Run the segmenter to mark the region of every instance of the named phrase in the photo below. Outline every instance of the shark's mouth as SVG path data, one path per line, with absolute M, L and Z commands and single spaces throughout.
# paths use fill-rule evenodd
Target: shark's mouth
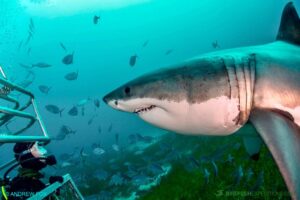
M 138 108 L 134 110 L 134 113 L 138 114 L 150 111 L 155 108 L 157 107 L 155 105 L 151 105 L 147 107 Z

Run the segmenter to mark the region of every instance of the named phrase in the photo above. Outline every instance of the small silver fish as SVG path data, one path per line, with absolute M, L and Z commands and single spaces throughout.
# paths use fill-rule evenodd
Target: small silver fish
M 59 132 L 55 138 L 53 139 L 56 140 L 64 140 L 67 136 L 71 134 L 75 134 L 76 132 L 77 131 L 73 130 L 69 127 L 65 125 L 62 125 Z
M 111 123 L 110 126 L 108 128 L 108 132 L 111 132 L 113 127 L 113 125 Z
M 212 47 L 215 49 L 220 48 L 220 46 L 217 40 L 213 42 L 212 43 Z
M 45 94 L 48 94 L 51 89 L 52 88 L 45 85 L 41 85 L 38 87 L 40 91 L 41 92 Z
M 60 166 L 62 168 L 66 168 L 72 166 L 72 163 L 71 163 L 67 161 L 63 161 Z
M 84 99 L 80 100 L 77 104 L 77 106 L 81 107 L 85 106 L 88 102 L 88 101 L 92 100 L 89 98 Z
M 80 154 L 81 158 L 86 157 L 90 156 L 88 154 L 84 152 L 84 147 L 82 147 L 80 151 Z
M 253 170 L 250 168 L 246 171 L 246 181 L 249 182 L 253 176 L 254 174 Z
M 148 167 L 149 170 L 154 174 L 160 174 L 164 173 L 164 170 L 160 164 L 156 163 L 151 163 Z
M 142 46 L 145 47 L 148 45 L 149 41 L 150 40 L 146 40 L 143 44 Z
M 24 45 L 27 45 L 30 41 L 32 38 L 32 33 L 30 31 Z
M 100 100 L 98 99 L 94 99 L 94 104 L 96 107 L 97 108 L 101 107 L 100 106 Z
M 62 42 L 60 42 L 60 46 L 61 46 L 63 50 L 67 52 L 67 50 L 65 46 Z
M 170 49 L 166 51 L 165 54 L 166 55 L 168 55 L 172 53 L 173 51 L 174 50 Z
M 93 115 L 88 121 L 88 125 L 91 125 L 94 119 L 97 115 Z
M 234 157 L 230 154 L 228 154 L 226 162 L 231 163 L 233 163 L 234 159 Z
M 62 60 L 63 64 L 68 65 L 73 64 L 74 50 L 72 54 L 69 54 L 64 57 L 63 58 Z
M 46 110 L 50 112 L 51 113 L 56 114 L 60 114 L 58 115 L 62 116 L 62 111 L 63 113 L 64 109 L 65 108 L 61 109 L 57 106 L 52 104 L 47 105 L 45 106 Z
M 43 62 L 39 62 L 35 64 L 32 64 L 32 69 L 34 67 L 43 68 L 47 68 L 53 66 L 51 65 Z
M 120 148 L 118 144 L 113 144 L 112 147 L 113 150 L 118 152 L 119 150 L 120 152 Z
M 255 183 L 250 189 L 250 191 L 258 191 L 264 182 L 264 171 L 261 171 L 259 174 Z
M 213 167 L 214 177 L 217 177 L 218 175 L 218 168 L 216 163 L 214 162 L 216 161 L 213 161 L 211 162 Z
M 17 50 L 19 51 L 21 48 L 23 44 L 23 40 L 21 40 L 18 46 Z
M 100 20 L 100 16 L 96 16 L 96 14 L 93 18 L 93 22 L 94 24 L 98 24 L 99 20 Z
M 26 69 L 31 69 L 33 67 L 25 64 L 19 63 L 20 66 Z
M 65 75 L 64 77 L 65 79 L 70 81 L 77 80 L 78 76 L 78 71 L 74 72 L 71 72 Z
M 101 134 L 102 133 L 102 129 L 100 125 L 98 127 L 98 133 Z
M 243 169 L 241 165 L 239 165 L 235 172 L 235 182 L 234 184 L 235 186 L 239 185 L 241 180 L 244 176 L 244 174 Z
M 204 176 L 205 184 L 206 186 L 209 182 L 210 173 L 205 167 L 204 170 Z
M 78 114 L 78 110 L 77 106 L 73 106 L 68 112 L 69 115 L 72 116 L 77 116 Z
M 93 149 L 93 154 L 98 156 L 102 155 L 106 152 L 103 148 L 99 147 L 97 147 Z
M 130 57 L 129 64 L 131 67 L 135 66 L 137 58 L 139 57 L 135 54 L 136 55 L 133 55 Z
M 18 84 L 18 85 L 24 88 L 26 88 L 32 84 L 33 82 L 33 80 L 30 80 L 26 79 L 22 81 L 16 84 Z
M 30 18 L 29 29 L 29 30 L 33 32 L 35 28 L 34 23 L 32 18 Z

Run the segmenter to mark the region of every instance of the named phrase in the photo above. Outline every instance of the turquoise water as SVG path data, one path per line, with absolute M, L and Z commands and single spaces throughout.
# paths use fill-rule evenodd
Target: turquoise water
M 221 49 L 262 44 L 274 41 L 279 25 L 282 10 L 287 1 L 283 0 L 245 0 L 241 1 L 233 0 L 188 0 L 184 1 L 170 0 L 142 0 L 138 1 L 130 0 L 97 1 L 87 0 L 67 1 L 49 0 L 0 0 L 0 59 L 0 63 L 10 79 L 19 82 L 25 79 L 28 70 L 18 64 L 30 65 L 40 62 L 45 62 L 53 66 L 46 68 L 33 68 L 35 80 L 27 89 L 31 90 L 35 95 L 46 126 L 51 137 L 56 137 L 62 124 L 66 125 L 77 131 L 74 135 L 70 135 L 64 140 L 52 141 L 48 148 L 57 155 L 75 152 L 79 154 L 79 149 L 84 149 L 88 155 L 88 165 L 82 167 L 92 169 L 105 166 L 107 171 L 111 170 L 107 179 L 101 183 L 105 188 L 105 181 L 109 183 L 113 174 L 117 174 L 116 170 L 108 168 L 112 159 L 125 161 L 127 157 L 119 157 L 122 153 L 112 150 L 116 135 L 119 135 L 119 146 L 129 157 L 148 147 L 144 144 L 136 144 L 131 147 L 128 143 L 128 136 L 135 133 L 156 137 L 149 145 L 157 145 L 164 136 L 170 134 L 145 123 L 135 116 L 125 113 L 118 112 L 109 108 L 101 102 L 100 108 L 95 108 L 93 101 L 97 99 L 101 100 L 104 95 L 125 82 L 147 72 L 177 63 L 205 52 L 216 51 L 211 44 L 217 40 Z M 84 115 L 70 116 L 67 112 L 80 101 L 88 98 L 93 99 L 86 104 Z M 49 104 L 53 104 L 65 109 L 62 113 L 62 117 L 48 112 L 44 107 Z M 92 143 L 101 143 L 101 147 L 106 151 L 101 158 L 92 155 Z M 74 63 L 70 65 L 64 65 L 61 58 L 74 51 Z M 78 70 L 78 79 L 74 81 L 68 81 L 63 77 L 67 74 Z M 25 45 L 28 34 L 30 19 L 34 25 L 34 33 L 29 42 Z M 145 159 L 143 152 L 137 153 L 141 156 L 130 162 L 146 166 L 150 162 L 140 163 L 140 159 Z M 38 89 L 39 84 L 51 87 L 48 95 L 44 94 Z M 129 58 L 134 54 L 138 55 L 137 62 L 134 67 L 129 66 Z M 123 188 L 109 191 L 115 197 L 120 196 L 120 190 L 127 191 L 126 196 L 132 193 Z M 184 152 L 192 151 L 193 147 L 181 146 Z M 94 15 L 100 16 L 99 22 L 94 25 L 93 20 Z M 97 189 L 85 193 L 88 195 L 97 194 Z M 300 9 L 300 1 L 295 1 L 296 6 Z M 67 52 L 61 47 L 60 43 L 64 43 Z M 71 174 L 75 176 L 80 172 L 75 170 Z M 167 50 L 173 50 L 170 54 L 166 55 Z M 166 162 L 166 168 L 173 165 Z M 153 155 L 152 160 L 159 159 Z M 93 118 L 92 124 L 87 123 Z M 97 132 L 100 126 L 101 133 Z M 147 41 L 147 46 L 142 45 Z M 118 168 L 121 172 L 124 168 Z M 108 130 L 111 125 L 112 131 Z

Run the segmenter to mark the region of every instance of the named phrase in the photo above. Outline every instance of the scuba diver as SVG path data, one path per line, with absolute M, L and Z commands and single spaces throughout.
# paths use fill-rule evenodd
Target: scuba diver
M 51 166 L 56 164 L 56 159 L 54 155 L 47 156 L 47 151 L 44 147 L 39 145 L 38 142 L 30 142 L 26 143 L 16 143 L 13 150 L 15 154 L 15 157 L 18 163 L 7 170 L 4 176 L 4 180 L 8 186 L 6 190 L 2 189 L 2 194 L 5 200 L 23 200 L 29 198 L 37 193 L 47 187 L 47 185 L 41 181 L 44 176 L 40 171 L 48 165 Z M 57 181 L 61 183 L 63 182 L 63 176 L 49 176 L 49 183 L 51 184 Z M 9 172 L 13 170 L 16 166 L 20 166 L 18 170 L 18 175 L 11 180 L 7 176 Z M 57 191 L 57 195 L 59 195 L 59 191 Z

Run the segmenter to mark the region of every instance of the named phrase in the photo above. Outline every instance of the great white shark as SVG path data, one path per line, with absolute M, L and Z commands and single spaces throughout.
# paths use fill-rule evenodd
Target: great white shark
M 300 20 L 294 6 L 290 1 L 284 8 L 277 37 L 275 42 L 263 45 L 224 50 L 206 54 L 186 61 L 176 66 L 144 75 L 123 85 L 105 96 L 103 100 L 114 109 L 134 113 L 147 122 L 161 128 L 184 134 L 205 135 L 228 135 L 234 133 L 246 124 L 252 124 L 270 150 L 283 177 L 293 199 L 300 199 Z

